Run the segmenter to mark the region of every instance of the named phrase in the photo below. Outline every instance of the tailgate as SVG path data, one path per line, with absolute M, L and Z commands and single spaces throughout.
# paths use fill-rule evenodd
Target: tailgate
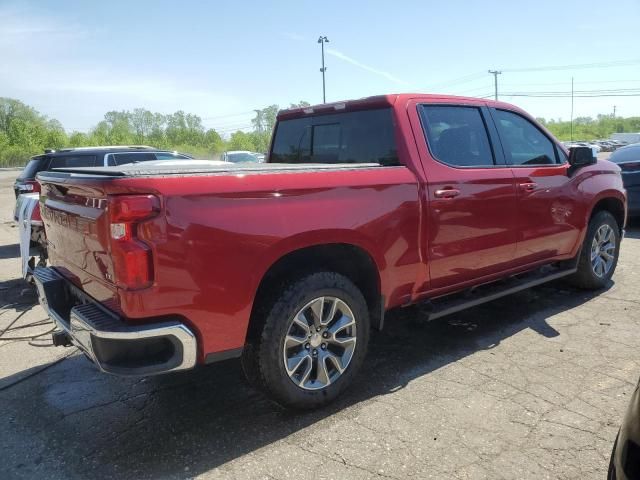
M 122 289 L 133 290 L 151 286 L 153 274 L 151 247 L 141 239 L 145 234 L 144 221 L 146 217 L 140 214 L 140 208 L 151 205 L 153 216 L 159 211 L 159 201 L 156 197 L 137 193 L 134 195 L 118 192 L 113 178 L 56 173 L 41 174 L 38 179 L 42 186 L 40 201 L 42 215 L 47 235 L 49 261 L 51 266 L 95 299 L 108 304 L 111 309 L 119 310 L 118 290 Z

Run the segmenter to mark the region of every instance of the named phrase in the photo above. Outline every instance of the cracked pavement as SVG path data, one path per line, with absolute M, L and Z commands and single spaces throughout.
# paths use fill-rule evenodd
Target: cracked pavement
M 640 374 L 640 326 L 638 285 L 640 278 L 640 224 L 628 228 L 614 281 L 607 290 L 595 293 L 576 290 L 555 282 L 427 324 L 420 324 L 416 308 L 390 313 L 383 333 L 373 336 L 366 364 L 353 387 L 329 408 L 309 413 L 291 413 L 274 406 L 245 384 L 237 361 L 229 361 L 183 373 L 143 379 L 125 379 L 101 374 L 75 350 L 48 346 L 46 336 L 33 342 L 0 339 L 0 478 L 131 478 L 276 479 L 299 478 L 334 479 L 404 478 L 465 479 L 605 479 L 611 448 L 626 405 Z M 6 336 L 30 336 L 50 330 L 51 324 L 15 329 L 45 318 L 32 289 L 20 280 L 17 231 L 10 220 L 14 201 L 10 185 L 18 172 L 0 172 L 0 331 L 13 324 Z

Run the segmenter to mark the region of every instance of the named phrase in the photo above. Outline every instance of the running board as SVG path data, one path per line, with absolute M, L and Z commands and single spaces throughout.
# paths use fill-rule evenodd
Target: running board
M 574 273 L 578 270 L 572 264 L 571 268 L 560 269 L 556 267 L 547 266 L 540 269 L 520 274 L 501 280 L 469 289 L 464 291 L 427 301 L 420 304 L 420 309 L 428 315 L 427 321 L 432 320 L 464 310 L 538 285 L 564 277 Z

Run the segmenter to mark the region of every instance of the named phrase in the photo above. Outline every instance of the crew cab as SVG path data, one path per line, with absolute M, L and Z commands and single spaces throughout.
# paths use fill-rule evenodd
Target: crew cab
M 181 370 L 239 356 L 247 377 L 273 400 L 292 408 L 314 408 L 330 402 L 350 384 L 365 360 L 370 330 L 384 328 L 385 311 L 420 303 L 430 320 L 548 281 L 564 277 L 581 288 L 598 289 L 606 285 L 615 271 L 625 221 L 626 201 L 619 166 L 594 158 L 590 147 L 567 150 L 526 112 L 506 103 L 463 97 L 416 94 L 396 94 L 280 111 L 266 163 L 223 164 L 204 161 L 186 161 L 169 165 L 156 162 L 109 167 L 70 169 L 39 173 L 41 210 L 49 244 L 50 267 L 34 270 L 41 303 L 59 327 L 53 343 L 78 346 L 102 371 L 123 375 L 147 375 Z

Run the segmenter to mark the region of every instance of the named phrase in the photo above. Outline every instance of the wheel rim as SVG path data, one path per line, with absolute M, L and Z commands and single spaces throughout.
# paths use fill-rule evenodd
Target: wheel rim
M 601 278 L 605 277 L 610 271 L 614 263 L 616 250 L 616 239 L 614 231 L 611 226 L 604 224 L 599 227 L 593 239 L 591 247 L 591 261 L 592 269 L 595 275 Z
M 354 314 L 345 302 L 333 296 L 323 296 L 310 301 L 293 316 L 284 340 L 283 351 L 284 367 L 289 377 L 297 386 L 306 390 L 318 390 L 326 387 L 335 382 L 345 371 L 349 365 L 356 347 L 356 320 Z

